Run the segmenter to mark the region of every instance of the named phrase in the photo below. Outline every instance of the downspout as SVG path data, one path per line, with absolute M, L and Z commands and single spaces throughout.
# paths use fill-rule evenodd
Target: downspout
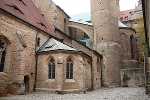
M 93 73 L 93 66 L 92 68 L 93 62 L 92 64 L 93 56 L 93 50 L 92 52 L 92 56 L 90 60 L 91 60 L 90 63 L 91 61 L 90 65 L 91 63 L 90 67 L 91 65 L 91 90 L 93 90 L 94 89 L 93 84 L 94 80 Z
M 101 87 L 103 87 L 103 68 L 102 70 L 103 65 L 102 62 L 103 64 L 103 59 L 104 58 L 100 57 L 101 59 L 100 60 L 101 72 Z
M 36 87 L 37 75 L 37 69 L 38 57 L 36 50 L 37 44 L 37 38 L 40 30 L 38 29 L 36 36 L 36 37 L 35 41 L 36 39 L 35 44 L 35 58 L 36 62 L 35 67 L 35 74 L 34 87 L 34 93 L 36 91 Z

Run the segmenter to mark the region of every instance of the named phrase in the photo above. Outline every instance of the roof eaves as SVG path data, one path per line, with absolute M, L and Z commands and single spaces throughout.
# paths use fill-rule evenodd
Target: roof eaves
M 119 27 L 119 29 L 128 29 L 132 30 L 136 33 L 135 29 L 134 29 L 130 27 Z
M 55 53 L 58 52 L 75 52 L 73 53 L 77 52 L 75 53 L 81 53 L 91 58 L 92 58 L 92 57 L 82 51 L 73 50 L 69 50 L 57 49 L 59 50 L 55 50 L 45 51 L 40 51 L 36 52 L 39 54 L 42 53 L 55 52 Z
M 92 51 L 96 53 L 102 58 L 103 58 L 102 54 L 99 53 L 95 50 Z

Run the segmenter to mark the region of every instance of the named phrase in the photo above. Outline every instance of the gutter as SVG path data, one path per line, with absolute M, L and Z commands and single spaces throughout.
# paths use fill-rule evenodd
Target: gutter
M 92 68 L 93 64 L 92 61 L 93 63 L 92 59 L 93 61 L 93 51 L 92 53 L 92 57 L 90 61 L 91 63 L 90 62 L 91 66 L 91 90 L 94 90 L 94 84 L 93 86 L 94 81 L 93 72 L 93 66 Z

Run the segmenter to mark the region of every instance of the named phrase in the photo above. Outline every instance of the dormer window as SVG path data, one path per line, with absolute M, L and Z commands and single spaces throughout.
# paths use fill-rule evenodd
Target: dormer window
M 127 17 L 126 15 L 125 20 L 128 20 L 128 16 Z
M 24 15 L 24 13 L 15 5 L 9 5 L 5 4 L 8 6 L 19 12 Z
M 19 2 L 20 2 L 26 6 L 27 6 L 24 2 L 23 0 L 19 0 Z
M 48 28 L 41 22 L 36 22 L 43 27 Z
M 121 17 L 120 20 L 123 20 L 123 17 Z
M 132 11 L 129 12 L 132 16 L 133 12 Z

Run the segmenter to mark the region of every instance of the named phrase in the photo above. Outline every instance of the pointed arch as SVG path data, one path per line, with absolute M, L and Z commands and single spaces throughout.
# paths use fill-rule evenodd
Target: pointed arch
M 120 42 L 122 50 L 122 53 L 127 53 L 128 51 L 128 47 L 127 49 L 128 46 L 127 37 L 125 33 L 121 33 L 120 36 Z
M 3 72 L 4 71 L 4 67 L 6 54 L 6 45 L 7 45 L 5 41 L 2 39 L 0 39 L 0 72 Z
M 51 79 L 55 79 L 55 62 L 54 58 L 50 58 L 48 65 L 48 78 Z
M 131 54 L 131 58 L 134 59 L 134 36 L 132 34 L 130 37 L 130 42 Z
M 73 68 L 74 70 L 73 66 L 74 66 L 73 58 L 74 57 L 70 56 L 66 59 L 66 79 L 73 79 Z

